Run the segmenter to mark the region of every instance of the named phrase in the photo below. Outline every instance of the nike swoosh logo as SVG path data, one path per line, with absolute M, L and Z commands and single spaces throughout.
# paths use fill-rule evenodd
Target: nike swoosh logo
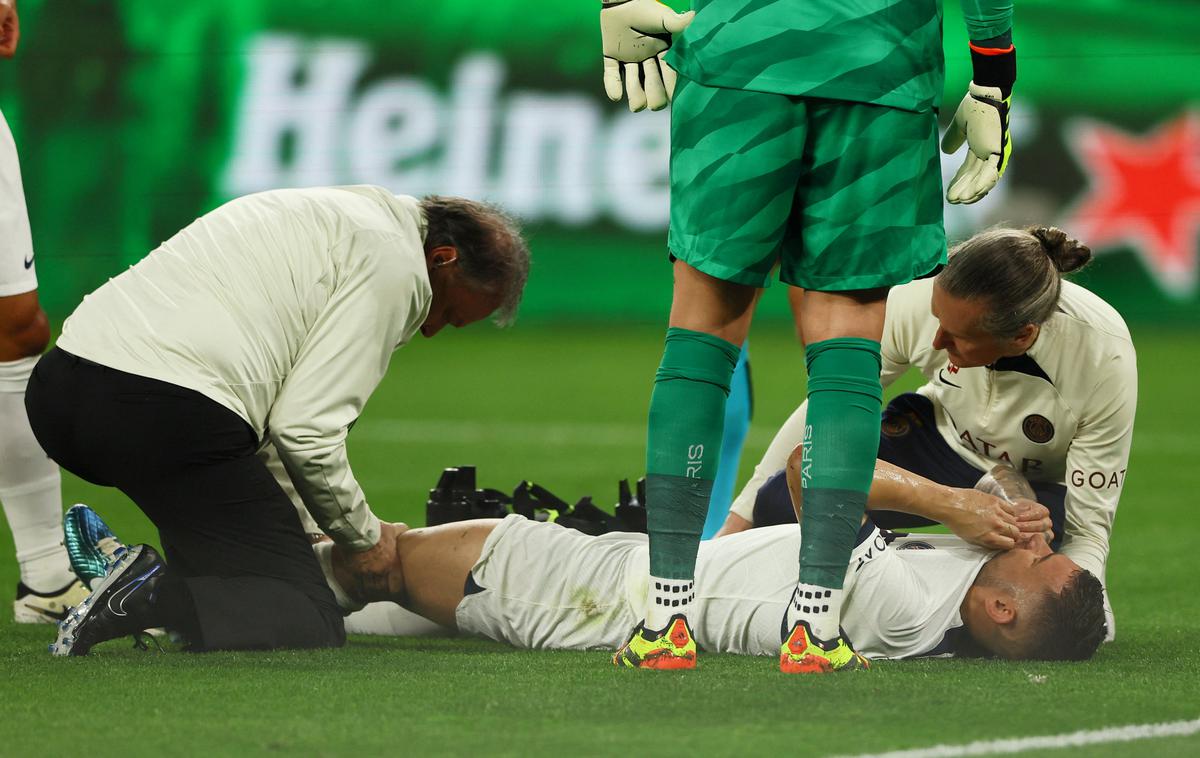
M 157 573 L 161 566 L 155 566 L 141 576 L 133 580 L 113 593 L 108 600 L 108 608 L 114 615 L 125 617 L 127 614 L 124 610 L 124 604 L 126 600 L 152 576 Z
M 1006 106 L 1006 102 L 988 97 L 973 94 L 972 98 L 981 103 L 997 108 L 998 110 Z
M 961 386 L 953 383 L 947 380 L 943 375 L 944 369 L 940 369 L 938 376 L 939 380 L 945 384 L 957 388 L 961 388 Z
M 33 265 L 34 259 L 32 255 L 28 258 L 23 261 L 25 270 L 29 270 Z
M 33 604 L 26 606 L 31 610 L 50 618 L 60 621 L 64 620 L 67 616 L 70 609 L 66 608 L 62 610 L 56 611 L 46 607 Z

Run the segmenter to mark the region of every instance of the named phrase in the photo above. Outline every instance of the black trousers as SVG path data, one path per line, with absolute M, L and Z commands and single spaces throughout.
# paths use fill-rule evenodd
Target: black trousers
M 199 640 L 192 639 L 193 650 L 336 647 L 345 643 L 343 616 L 316 560 L 291 501 L 256 454 L 259 444 L 251 427 L 235 413 L 192 390 L 99 365 L 54 348 L 35 366 L 25 398 L 32 430 L 47 453 L 65 469 L 94 484 L 117 488 L 130 497 L 157 527 L 170 575 L 183 581 L 170 583 L 189 592 L 199 624 Z

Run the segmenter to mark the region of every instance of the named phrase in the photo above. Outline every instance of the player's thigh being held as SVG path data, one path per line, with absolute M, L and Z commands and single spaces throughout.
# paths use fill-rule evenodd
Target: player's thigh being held
M 457 628 L 456 610 L 463 597 L 467 577 L 480 558 L 486 541 L 501 521 L 494 519 L 482 519 L 409 530 L 403 533 L 398 540 L 399 565 L 398 570 L 402 572 L 406 607 L 448 628 Z
M 50 334 L 48 319 L 39 304 L 36 290 L 28 292 L 0 298 L 0 362 L 13 361 L 40 354 L 49 342 Z
M 726 281 L 709 275 L 677 259 L 674 263 L 674 282 L 672 306 L 670 316 L 670 326 L 714 335 L 735 345 L 741 345 L 746 338 L 757 301 L 762 292 L 761 288 Z

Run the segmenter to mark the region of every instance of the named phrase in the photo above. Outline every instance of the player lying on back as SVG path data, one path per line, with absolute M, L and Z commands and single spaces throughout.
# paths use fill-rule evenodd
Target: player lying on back
M 1100 582 L 1068 558 L 1050 552 L 1042 535 L 1050 528 L 1047 510 L 1029 501 L 1010 502 L 983 491 L 942 486 L 881 461 L 875 472 L 868 508 L 905 511 L 942 520 L 956 535 L 899 535 L 864 522 L 846 574 L 847 602 L 843 628 L 865 656 L 879 658 L 984 654 L 1013 659 L 1087 659 L 1105 635 Z M 502 520 L 477 520 L 403 531 L 396 539 L 396 561 L 386 576 L 355 574 L 346 567 L 338 548 L 328 541 L 314 548 L 339 604 L 351 613 L 345 625 L 349 632 L 402 635 L 429 633 L 432 627 L 403 610 L 409 609 L 443 628 L 534 649 L 607 649 L 624 636 L 640 614 L 648 554 L 645 534 L 615 533 L 594 537 L 553 524 L 529 521 L 514 515 Z M 712 651 L 775 656 L 782 608 L 789 602 L 795 575 L 784 558 L 795 556 L 801 541 L 800 526 L 793 524 L 750 530 L 703 544 L 697 568 L 705 581 L 697 597 L 696 623 Z M 67 529 L 72 561 L 85 582 L 105 574 L 115 542 L 101 520 L 83 505 L 68 514 Z M 988 475 L 978 486 L 1013 499 L 1012 477 Z M 803 457 L 798 449 L 788 467 L 795 484 Z
M 865 519 L 846 574 L 847 600 L 844 629 L 866 657 L 893 659 L 935 655 L 982 654 L 1014 659 L 1087 659 L 1094 653 L 1105 633 L 1099 580 L 1065 556 L 1050 552 L 1043 535 L 1051 528 L 1047 509 L 1022 497 L 1030 492 L 1018 474 L 994 470 L 973 489 L 947 488 L 880 460 L 875 472 L 867 508 L 901 511 L 943 521 L 956 535 L 903 535 L 881 530 Z M 338 604 L 351 613 L 345 624 L 348 632 L 406 636 L 429 633 L 439 627 L 535 649 L 605 649 L 624 636 L 639 614 L 648 555 L 646 535 L 617 532 L 594 537 L 551 523 L 534 522 L 515 515 L 502 520 L 476 520 L 402 531 L 395 539 L 396 560 L 386 575 L 354 573 L 332 541 L 314 547 Z M 800 526 L 793 524 L 750 530 L 703 544 L 697 568 L 706 582 L 697 597 L 697 624 L 713 652 L 776 655 L 781 610 L 789 602 L 794 572 L 783 558 L 795 555 L 801 543 Z M 103 576 L 119 547 L 99 517 L 84 505 L 70 510 L 65 526 L 73 564 L 85 583 Z M 788 472 L 798 503 L 802 447 L 789 460 Z
M 900 535 L 878 529 L 866 518 L 846 574 L 847 599 L 842 625 L 860 653 L 872 659 L 962 654 L 988 654 L 1011 659 L 1088 659 L 1105 635 L 1100 581 L 1064 555 L 1051 553 L 1042 534 L 1050 527 L 1045 509 L 1028 502 L 1015 506 L 981 491 L 947 488 L 880 461 L 867 508 L 888 508 L 941 519 L 959 535 Z M 365 599 L 390 599 L 446 628 L 531 649 L 605 649 L 622 640 L 640 615 L 648 557 L 646 535 L 621 533 L 592 537 L 556 525 L 510 516 L 502 521 L 480 520 L 406 531 L 397 538 L 397 562 L 384 588 L 377 578 L 362 579 L 343 569 L 332 543 L 315 547 L 336 596 L 347 610 L 361 608 Z M 702 544 L 699 557 L 695 626 L 711 651 L 777 656 L 780 620 L 794 585 L 793 559 L 802 541 L 799 525 L 782 525 L 740 533 Z M 412 624 L 387 603 L 374 603 L 347 618 L 347 631 L 405 634 Z M 788 470 L 798 482 L 799 453 Z

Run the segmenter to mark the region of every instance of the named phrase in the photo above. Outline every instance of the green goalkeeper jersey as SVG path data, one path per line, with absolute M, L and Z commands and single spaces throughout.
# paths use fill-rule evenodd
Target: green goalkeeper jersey
M 710 86 L 853 101 L 918 111 L 932 107 L 940 101 L 945 76 L 941 34 L 942 14 L 940 0 L 694 0 L 695 20 L 676 41 L 666 60 L 684 76 Z M 982 40 L 999 36 L 1011 29 L 1011 0 L 961 0 L 971 39 Z

